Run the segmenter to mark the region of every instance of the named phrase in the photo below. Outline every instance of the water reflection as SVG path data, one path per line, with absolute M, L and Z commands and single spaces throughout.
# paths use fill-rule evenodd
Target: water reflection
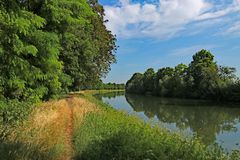
M 175 128 L 183 131 L 188 130 L 200 137 L 204 143 L 208 145 L 216 142 L 225 141 L 226 145 L 228 145 L 224 147 L 233 149 L 240 140 L 240 105 L 223 105 L 215 104 L 212 102 L 192 100 L 173 99 L 145 96 L 134 95 L 128 94 L 124 96 L 127 97 L 123 99 L 123 93 L 109 93 L 102 95 L 98 95 L 100 99 L 104 99 L 104 101 L 114 105 L 112 106 L 118 109 L 121 109 L 121 106 L 126 108 L 126 104 L 134 111 L 138 113 L 142 113 L 149 119 L 157 117 L 157 121 L 161 122 L 165 124 L 174 124 Z M 124 101 L 129 102 L 125 104 L 119 101 Z
M 99 94 L 94 95 L 95 97 L 101 100 L 103 99 L 101 98 L 108 98 L 109 99 L 116 98 L 116 97 L 125 95 L 125 91 L 113 91 L 115 92 L 111 92 Z
M 189 128 L 191 129 L 193 133 L 197 134 L 206 144 L 210 144 L 216 141 L 216 135 L 224 131 L 233 132 L 237 131 L 236 125 L 240 122 L 240 108 L 234 108 L 234 106 L 230 109 L 226 106 L 221 106 L 214 104 L 207 104 L 210 102 L 191 100 L 187 100 L 171 99 L 152 97 L 141 96 L 131 95 L 125 95 L 128 102 L 136 112 L 143 112 L 149 118 L 153 118 L 151 117 L 157 116 L 158 120 L 165 123 L 175 123 L 177 128 L 183 130 Z

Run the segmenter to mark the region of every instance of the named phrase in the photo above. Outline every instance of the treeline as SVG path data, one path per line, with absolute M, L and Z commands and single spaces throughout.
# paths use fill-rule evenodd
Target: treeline
M 114 54 L 116 48 L 116 37 L 105 27 L 104 12 L 103 7 L 95 0 L 36 0 L 32 1 L 20 0 L 1 0 L 0 3 L 0 68 L 0 98 L 5 99 L 17 99 L 21 101 L 32 100 L 37 100 L 48 99 L 69 91 L 79 90 L 93 84 L 97 83 L 110 69 L 110 65 L 116 61 Z
M 92 86 L 88 86 L 88 87 L 84 89 L 100 90 L 104 89 L 109 90 L 124 90 L 125 88 L 125 84 L 123 83 L 119 84 L 115 83 L 104 83 L 101 81 L 97 83 Z
M 236 70 L 235 68 L 223 66 L 219 66 L 214 60 L 214 55 L 206 50 L 201 50 L 194 55 L 192 62 L 188 65 L 180 64 L 173 68 L 170 67 L 162 68 L 155 72 L 154 69 L 150 68 L 143 74 L 139 73 L 135 73 L 127 83 L 126 86 L 126 92 L 130 93 L 143 94 L 149 94 L 159 96 L 168 97 L 189 98 L 204 99 L 208 99 L 222 101 L 240 101 L 240 82 L 239 78 L 235 74 Z

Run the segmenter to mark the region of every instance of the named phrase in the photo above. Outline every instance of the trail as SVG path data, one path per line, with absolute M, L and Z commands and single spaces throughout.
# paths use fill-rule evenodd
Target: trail
M 66 124 L 65 140 L 66 150 L 65 155 L 60 159 L 65 160 L 63 159 L 67 160 L 71 160 L 73 155 L 73 147 L 74 149 L 73 144 L 73 106 L 71 104 L 71 98 L 66 99 L 67 101 L 67 105 L 64 107 L 66 107 L 68 111 L 66 119 L 67 126 Z
M 79 129 L 87 114 L 91 112 L 95 112 L 100 109 L 96 105 L 83 98 L 81 98 L 76 95 L 72 95 L 68 97 L 60 100 L 56 100 L 50 101 L 44 103 L 40 106 L 36 108 L 29 120 L 27 121 L 26 126 L 22 126 L 19 130 L 21 133 L 20 137 L 15 137 L 18 135 L 13 132 L 13 142 L 17 138 L 19 142 L 20 141 L 26 143 L 30 145 L 38 145 L 40 151 L 45 153 L 49 153 L 49 151 L 53 149 L 57 151 L 57 155 L 53 160 L 69 160 L 73 159 L 74 155 L 74 129 Z M 29 136 L 33 134 L 35 136 Z
M 61 156 L 61 160 L 71 160 L 74 154 L 74 150 L 73 137 L 74 127 L 77 125 L 79 127 L 84 119 L 88 112 L 92 112 L 92 111 L 96 110 L 96 106 L 88 101 L 82 98 L 79 98 L 74 96 L 70 96 L 67 98 L 63 100 L 66 102 L 61 109 L 61 107 L 58 108 L 58 112 L 59 118 L 61 118 L 65 119 L 65 121 L 66 125 L 63 124 L 62 126 L 65 126 L 64 140 L 65 147 L 65 151 L 63 155 Z M 61 117 L 64 116 L 66 117 Z M 77 123 L 76 125 L 74 124 Z
M 73 96 L 69 96 L 69 97 L 65 99 L 67 103 L 66 104 L 64 107 L 67 109 L 61 110 L 65 112 L 65 116 L 66 122 L 67 124 L 65 130 L 66 130 L 65 135 L 65 141 L 66 151 L 63 155 L 61 159 L 62 160 L 71 160 L 74 155 L 74 150 L 73 137 L 74 127 L 78 126 L 79 127 L 83 121 L 85 116 L 90 112 L 96 111 L 96 107 L 95 104 L 91 103 L 85 99 Z M 62 116 L 64 113 L 59 112 Z

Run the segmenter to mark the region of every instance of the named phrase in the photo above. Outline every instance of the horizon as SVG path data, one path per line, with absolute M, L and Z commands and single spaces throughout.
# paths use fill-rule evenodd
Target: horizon
M 154 68 L 155 71 L 163 67 L 173 67 L 180 63 L 189 64 L 192 59 L 192 55 L 202 49 L 208 50 L 213 54 L 218 65 L 229 66 L 237 69 L 236 75 L 240 77 L 240 68 L 238 51 L 240 47 L 238 44 L 240 39 L 240 0 L 222 1 L 218 2 L 214 0 L 199 0 L 193 1 L 187 0 L 183 2 L 176 0 L 171 1 L 167 0 L 100 0 L 99 2 L 104 6 L 105 12 L 105 18 L 108 19 L 107 28 L 117 35 L 117 44 L 119 47 L 116 53 L 117 63 L 112 65 L 111 70 L 107 76 L 103 80 L 104 82 L 125 83 L 135 72 L 143 72 L 149 68 Z

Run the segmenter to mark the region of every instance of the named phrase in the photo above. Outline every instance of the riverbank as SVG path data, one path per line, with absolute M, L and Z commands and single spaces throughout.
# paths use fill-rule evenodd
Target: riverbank
M 187 139 L 178 134 L 171 133 L 164 129 L 147 124 L 136 117 L 127 115 L 127 113 L 117 111 L 92 96 L 98 92 L 108 92 L 106 91 L 85 91 L 80 93 L 75 93 L 64 99 L 47 102 L 36 107 L 29 118 L 23 122 L 21 126 L 12 130 L 11 135 L 1 142 L 0 147 L 0 155 L 4 155 L 0 159 L 8 160 L 9 159 L 67 159 L 86 159 L 93 160 L 102 159 L 106 160 L 115 159 L 121 160 L 130 159 L 181 159 L 188 160 L 233 159 L 239 158 L 235 151 L 231 156 L 227 155 L 217 147 L 213 149 L 209 149 L 196 139 Z

